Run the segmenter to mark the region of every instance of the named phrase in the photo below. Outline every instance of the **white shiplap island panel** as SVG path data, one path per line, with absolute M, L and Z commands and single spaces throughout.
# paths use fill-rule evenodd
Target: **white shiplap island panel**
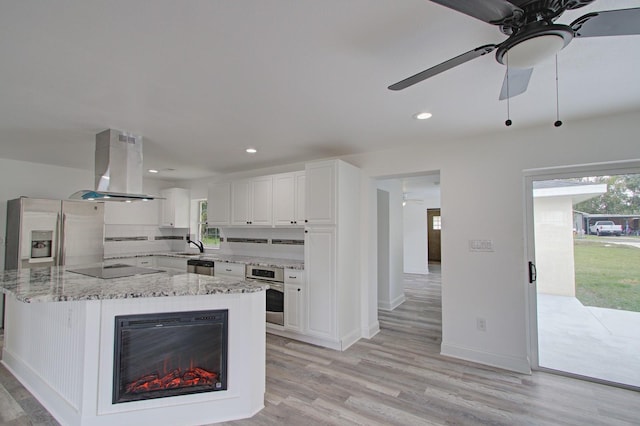
M 39 269 L 3 272 L 0 284 L 7 297 L 4 345 L 2 362 L 49 411 L 63 425 L 103 426 L 118 424 L 197 425 L 250 417 L 264 407 L 265 373 L 265 286 L 249 282 L 190 274 L 173 274 L 160 273 L 105 280 L 73 274 L 63 268 L 43 268 Z M 112 404 L 115 316 L 122 315 L 211 310 L 228 309 L 228 390 Z

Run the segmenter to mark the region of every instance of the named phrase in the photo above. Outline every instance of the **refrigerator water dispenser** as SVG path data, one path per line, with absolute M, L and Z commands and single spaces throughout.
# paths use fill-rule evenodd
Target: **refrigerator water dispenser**
M 52 251 L 53 231 L 31 230 L 31 259 L 48 258 L 52 258 Z

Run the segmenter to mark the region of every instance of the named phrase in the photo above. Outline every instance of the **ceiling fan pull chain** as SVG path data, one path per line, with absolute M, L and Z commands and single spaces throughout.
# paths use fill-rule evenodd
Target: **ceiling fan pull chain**
M 507 104 L 507 121 L 506 119 L 505 124 L 506 126 L 510 126 L 512 125 L 512 121 L 510 118 L 510 109 L 509 88 L 509 70 L 508 55 L 508 51 L 505 55 L 506 59 L 506 65 L 507 69 L 506 76 L 506 92 L 507 98 L 506 96 Z
M 559 117 L 559 92 L 558 71 L 558 62 L 557 53 L 555 56 L 555 62 L 556 84 L 556 120 L 554 123 L 554 127 L 559 127 L 563 124 Z

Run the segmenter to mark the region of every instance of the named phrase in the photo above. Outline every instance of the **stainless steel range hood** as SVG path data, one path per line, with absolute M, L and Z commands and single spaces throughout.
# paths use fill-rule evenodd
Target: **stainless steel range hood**
M 108 129 L 96 135 L 95 148 L 95 190 L 82 190 L 71 195 L 70 199 L 131 202 L 132 201 L 147 201 L 159 198 L 154 196 L 142 193 L 142 173 L 143 169 L 142 152 L 142 137 L 112 129 Z

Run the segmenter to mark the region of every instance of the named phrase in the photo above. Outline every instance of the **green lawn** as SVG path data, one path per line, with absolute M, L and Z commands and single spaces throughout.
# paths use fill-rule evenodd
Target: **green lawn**
M 598 241 L 597 237 L 584 239 L 577 239 L 574 246 L 576 278 L 576 296 L 584 305 L 640 312 L 640 248 L 616 244 L 608 244 L 602 241 Z

